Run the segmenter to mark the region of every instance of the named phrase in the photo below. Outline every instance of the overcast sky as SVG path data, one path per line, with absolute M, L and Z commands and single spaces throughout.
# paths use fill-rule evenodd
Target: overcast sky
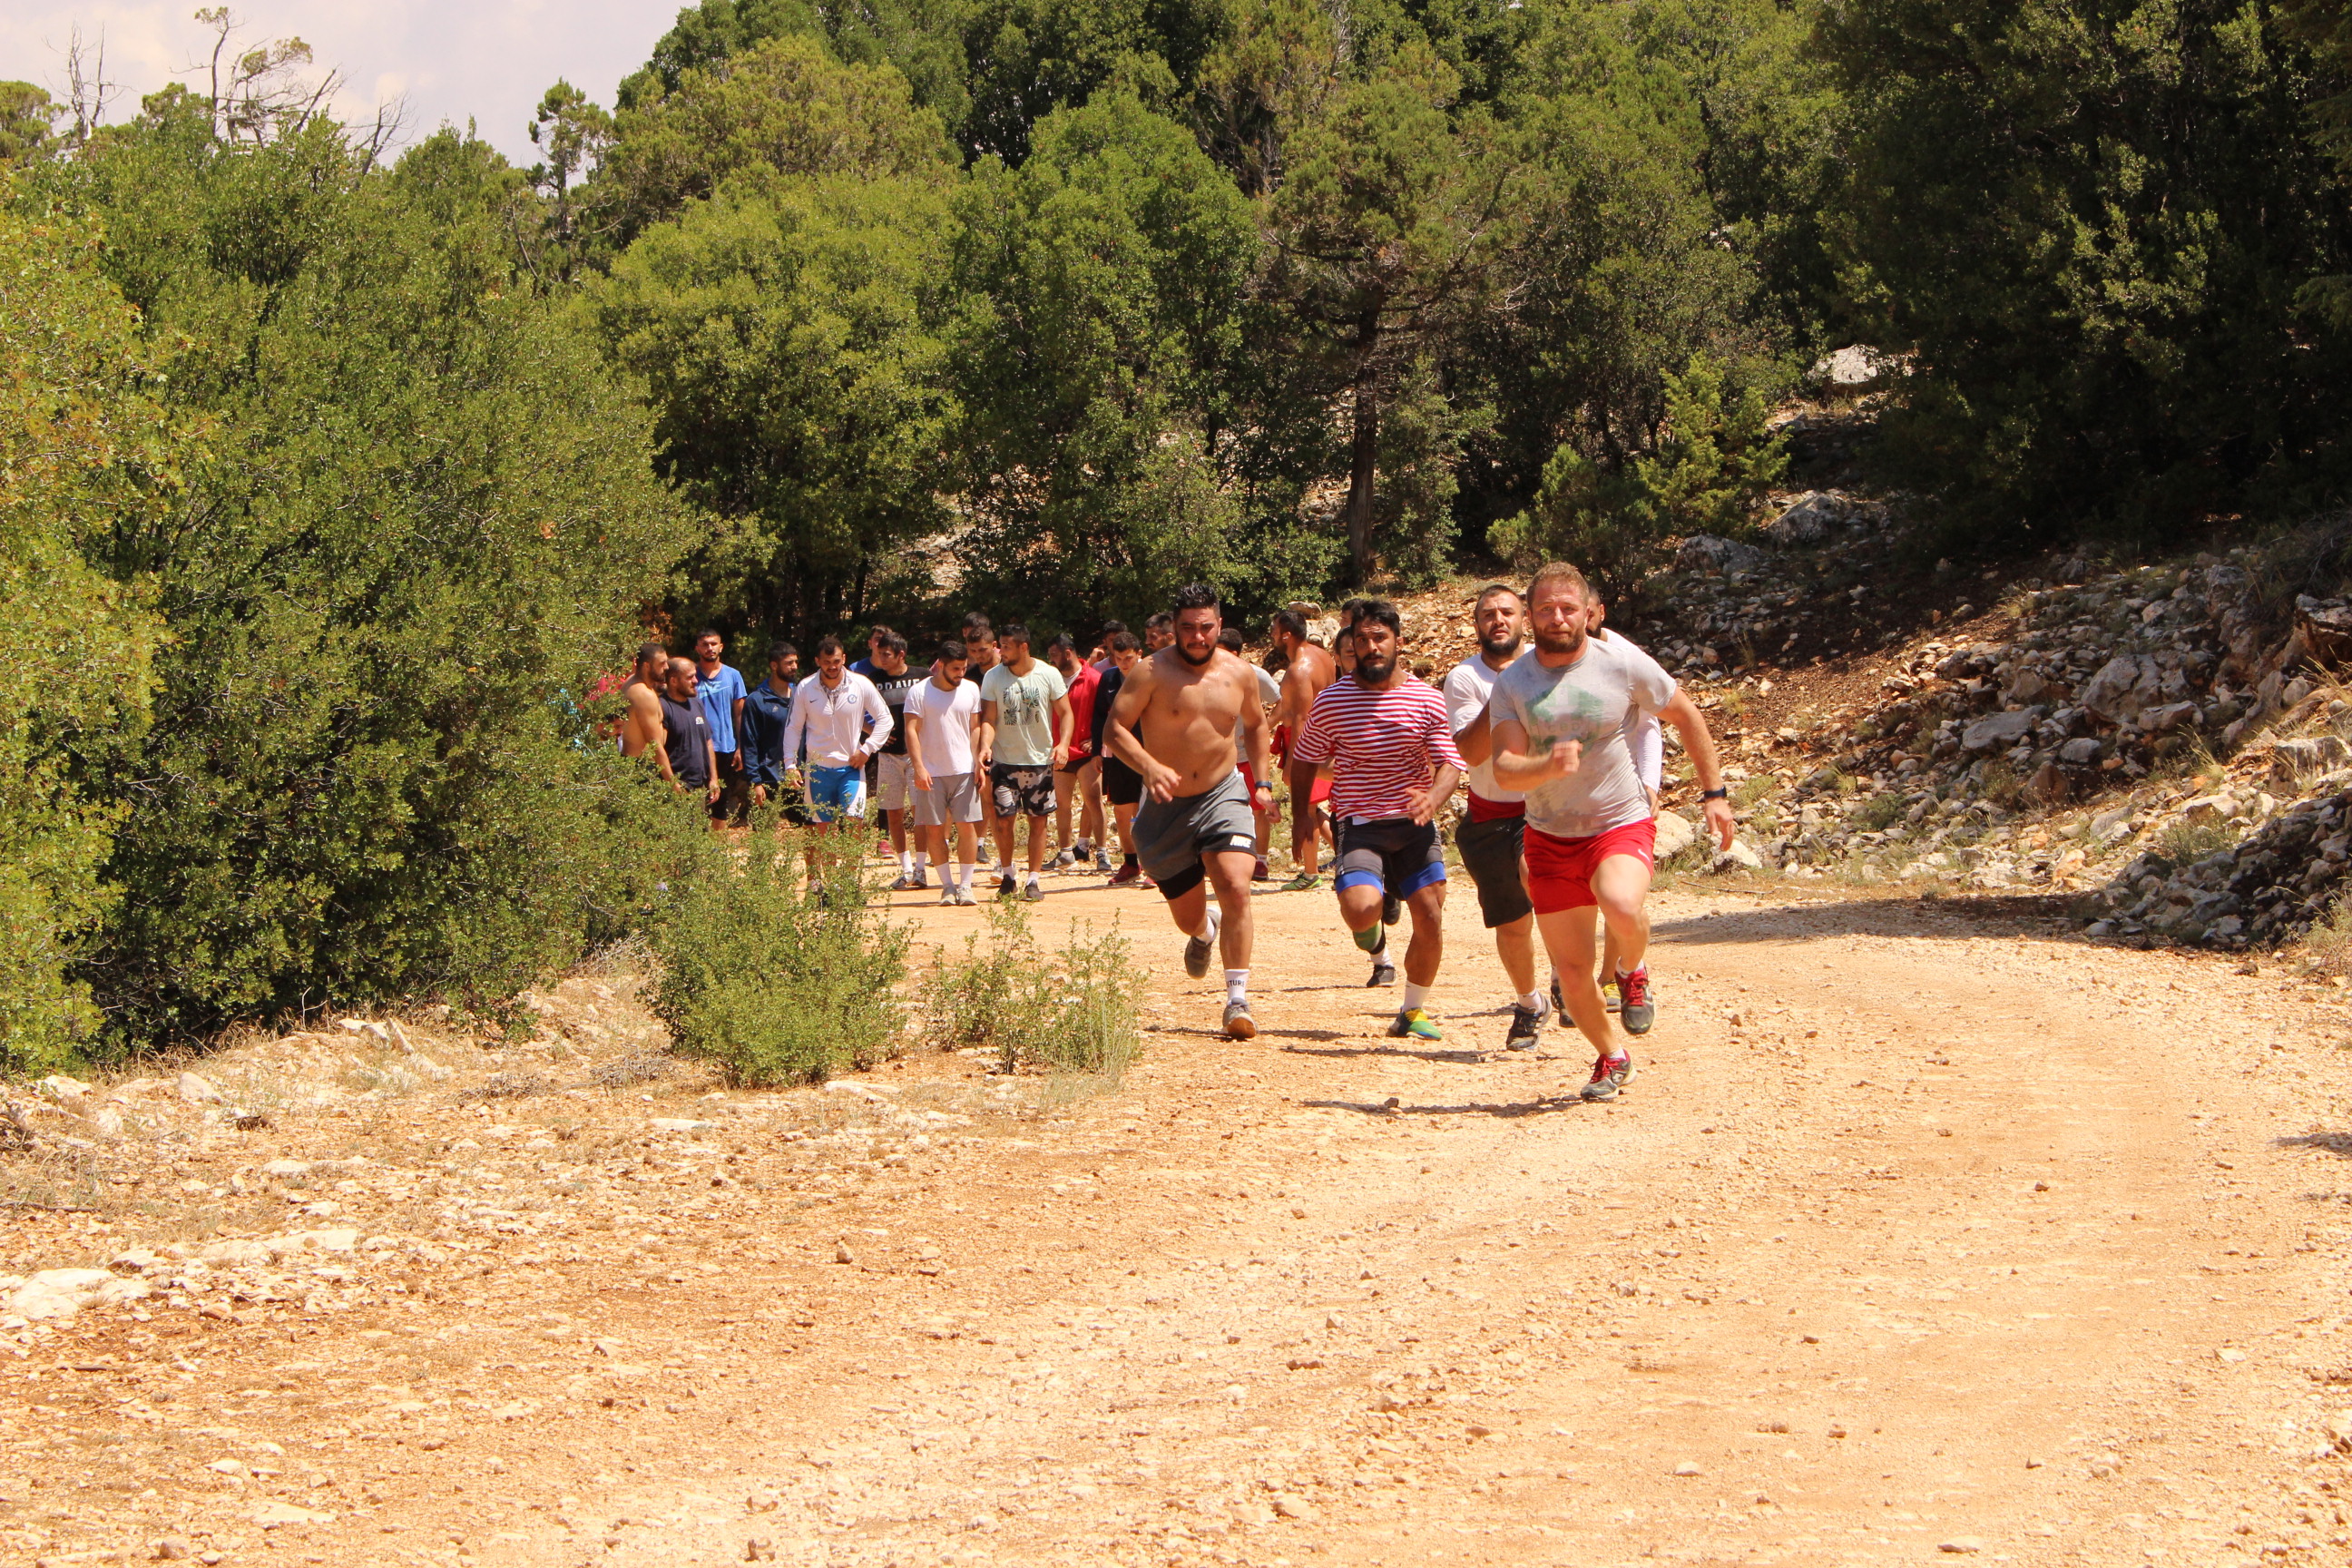
M 231 8 L 247 25 L 238 38 L 247 46 L 292 36 L 310 43 L 320 67 L 339 68 L 350 83 L 340 103 L 345 119 L 372 120 L 378 101 L 404 94 L 409 101 L 408 141 L 447 122 L 462 127 L 471 119 L 481 135 L 519 163 L 535 162 L 526 129 L 541 92 L 562 76 L 610 109 L 619 79 L 639 66 L 687 0 L 243 0 Z M 108 113 L 110 123 L 136 114 L 139 97 L 176 79 L 196 83 L 186 68 L 205 56 L 213 35 L 192 18 L 202 0 L 0 0 L 0 79 L 33 80 L 63 98 L 66 45 L 78 25 L 87 44 L 104 39 L 106 77 L 127 89 Z

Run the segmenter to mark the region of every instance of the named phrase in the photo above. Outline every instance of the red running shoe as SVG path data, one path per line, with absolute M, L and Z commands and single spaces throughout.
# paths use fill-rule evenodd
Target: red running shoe
M 1627 1034 L 1638 1036 L 1648 1033 L 1654 1021 L 1654 1005 L 1650 994 L 1647 971 L 1644 965 L 1634 972 L 1616 976 L 1621 996 L 1620 1019 Z

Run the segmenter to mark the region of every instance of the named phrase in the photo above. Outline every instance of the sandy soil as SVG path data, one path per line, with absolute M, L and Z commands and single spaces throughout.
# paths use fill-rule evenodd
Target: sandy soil
M 1157 899 L 1064 881 L 1039 926 L 1120 915 L 1161 988 L 1146 1061 L 1117 1090 L 1073 1098 L 1036 1079 L 991 1079 L 982 1060 L 929 1054 L 824 1090 L 724 1095 L 691 1073 L 636 1083 L 612 1068 L 656 1038 L 621 975 L 581 976 L 551 995 L 541 1045 L 493 1050 L 416 1027 L 407 1049 L 351 1035 L 251 1045 L 203 1065 L 232 1102 L 275 1096 L 266 1127 L 133 1086 L 125 1131 L 77 1150 L 45 1206 L 15 1209 L 12 1271 L 99 1263 L 129 1247 L 280 1237 L 278 1256 L 221 1263 L 144 1299 L 1 1341 L 0 1555 L 61 1563 L 184 1553 L 208 1563 L 2342 1563 L 2348 1555 L 2336 1429 L 2350 1435 L 2342 995 L 2199 957 L 2112 951 L 1952 902 L 1807 901 L 1694 888 L 1659 900 L 1660 1021 L 1622 1103 L 1580 1106 L 1585 1056 L 1562 1034 L 1545 1060 L 1502 1053 L 1501 974 L 1466 896 L 1454 905 L 1437 1047 L 1383 1038 L 1392 993 L 1370 993 L 1322 894 L 1261 897 L 1255 1044 L 1213 1037 L 1213 985 L 1185 982 Z M 908 897 L 904 912 L 936 941 L 977 922 Z

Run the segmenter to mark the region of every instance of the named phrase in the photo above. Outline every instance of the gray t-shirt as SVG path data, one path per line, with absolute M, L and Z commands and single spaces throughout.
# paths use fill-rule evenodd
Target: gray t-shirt
M 1493 721 L 1517 721 L 1527 731 L 1529 756 L 1544 753 L 1556 742 L 1575 741 L 1584 747 L 1577 773 L 1539 785 L 1526 796 L 1528 825 L 1558 837 L 1581 838 L 1649 818 L 1653 812 L 1627 741 L 1628 716 L 1634 710 L 1655 715 L 1677 691 L 1675 680 L 1653 658 L 1620 637 L 1601 641 L 1588 638 L 1583 654 L 1573 665 L 1549 668 L 1537 652 L 1523 657 L 1496 678 L 1490 704 Z
M 997 728 L 992 745 L 992 761 L 999 764 L 1033 767 L 1049 765 L 1053 754 L 1052 712 L 1055 703 L 1068 694 L 1066 683 L 1060 672 L 1042 659 L 1034 661 L 1027 676 L 1014 677 L 1009 666 L 1001 663 L 988 671 L 980 685 L 982 700 L 998 704 Z

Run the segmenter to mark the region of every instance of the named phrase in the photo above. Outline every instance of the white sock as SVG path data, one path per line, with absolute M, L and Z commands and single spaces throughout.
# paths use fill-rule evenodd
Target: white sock
M 901 875 L 909 875 L 917 860 L 908 851 L 898 851 L 898 859 L 901 868 Z
M 1220 919 L 1218 908 L 1213 900 L 1205 904 L 1204 924 L 1192 933 L 1196 938 L 1204 942 L 1213 942 L 1216 940 Z
M 961 890 L 969 890 L 976 863 L 971 860 L 963 860 L 956 863 L 954 871 L 956 887 Z
M 1040 873 L 1034 869 L 1028 872 L 1026 876 L 1027 886 L 1034 888 L 1040 886 Z
M 1612 966 L 1617 979 L 1621 982 L 1633 973 L 1621 966 Z
M 928 870 L 928 853 L 924 851 L 915 851 L 911 857 L 911 864 L 913 874 L 920 877 Z
M 1428 986 L 1408 983 L 1403 987 L 1402 1005 L 1405 1011 L 1422 1007 L 1427 995 Z
M 1517 997 L 1517 1005 L 1531 1012 L 1538 1010 L 1544 1005 L 1544 997 L 1540 992 L 1531 992 Z
M 1244 969 L 1228 969 L 1224 971 L 1227 999 L 1229 1003 L 1245 1003 L 1248 970 Z
M 1371 962 L 1376 966 L 1387 965 L 1391 963 L 1387 943 L 1384 939 L 1381 944 L 1370 953 Z

